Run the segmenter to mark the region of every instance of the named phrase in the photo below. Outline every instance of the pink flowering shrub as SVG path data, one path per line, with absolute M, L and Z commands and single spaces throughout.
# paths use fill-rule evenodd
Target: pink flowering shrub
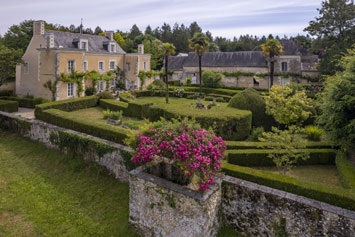
M 221 167 L 221 161 L 223 157 L 226 145 L 222 138 L 216 136 L 212 131 L 208 131 L 201 128 L 192 121 L 185 120 L 181 121 L 174 120 L 173 122 L 168 122 L 164 120 L 153 124 L 146 131 L 141 134 L 136 135 L 136 153 L 133 158 L 133 162 L 148 162 L 154 160 L 155 157 L 164 157 L 169 159 L 173 159 L 175 164 L 188 175 L 196 174 L 200 178 L 199 185 L 201 190 L 207 190 L 209 186 L 213 181 L 215 174 Z

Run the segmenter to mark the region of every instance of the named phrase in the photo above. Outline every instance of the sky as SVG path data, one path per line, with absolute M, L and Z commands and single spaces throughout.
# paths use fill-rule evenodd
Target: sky
M 94 0 L 11 0 L 0 0 L 0 34 L 3 35 L 11 25 L 18 24 L 22 21 L 30 19 L 43 20 L 50 23 L 68 26 L 72 24 L 79 26 L 82 17 L 84 28 L 90 27 L 94 30 L 95 26 L 99 26 L 104 30 L 115 30 L 128 31 L 134 23 L 143 31 L 148 24 L 153 28 L 160 26 L 165 22 L 172 26 L 175 22 L 187 25 L 196 20 L 205 32 L 209 30 L 213 36 L 221 36 L 229 38 L 247 34 L 260 36 L 271 34 L 281 36 L 285 35 L 289 36 L 306 33 L 302 31 L 318 14 L 317 8 L 321 6 L 321 0 Z

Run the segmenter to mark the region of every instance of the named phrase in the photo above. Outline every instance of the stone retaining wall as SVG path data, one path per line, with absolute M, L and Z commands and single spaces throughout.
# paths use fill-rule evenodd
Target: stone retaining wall
M 216 236 L 219 228 L 219 220 L 218 216 L 221 200 L 221 189 L 220 187 L 221 179 L 216 178 L 214 183 L 207 192 L 203 193 L 190 189 L 185 186 L 179 185 L 162 178 L 155 176 L 145 172 L 145 166 L 142 166 L 130 172 L 130 176 L 129 180 L 130 186 L 130 212 L 129 221 L 139 232 L 145 236 L 158 236 L 181 237 L 203 237 Z
M 130 182 L 130 223 L 147 236 L 214 236 L 217 232 L 220 223 L 228 224 L 237 231 L 248 236 L 275 236 L 276 231 L 282 229 L 287 232 L 289 236 L 332 236 L 353 237 L 355 232 L 355 212 L 289 193 L 253 183 L 228 176 L 223 176 L 221 187 L 217 181 L 207 193 L 200 193 L 145 172 L 143 166 L 133 170 L 134 166 L 130 159 L 131 157 L 132 149 L 109 141 L 56 126 L 41 121 L 27 119 L 10 113 L 0 112 L 0 128 L 17 132 L 22 135 L 52 148 L 66 152 L 70 151 L 82 155 L 85 160 L 93 161 L 105 167 L 121 181 Z
M 0 128 L 17 132 L 23 136 L 39 142 L 50 148 L 60 150 L 65 153 L 71 151 L 81 156 L 86 160 L 95 162 L 104 167 L 115 176 L 115 178 L 128 183 L 128 173 L 134 166 L 130 159 L 133 151 L 131 148 L 115 143 L 96 137 L 60 127 L 37 120 L 33 120 L 25 118 L 12 114 L 4 112 L 0 112 Z M 77 141 L 81 141 L 70 145 L 70 139 Z M 67 141 L 63 141 L 63 136 Z
M 222 199 L 223 222 L 231 226 L 240 233 L 252 236 L 274 236 L 277 229 L 283 228 L 281 223 L 285 220 L 285 231 L 290 236 L 300 236 L 304 237 L 311 236 L 323 236 L 350 237 L 355 236 L 355 212 L 330 205 L 325 203 L 271 188 L 253 183 L 228 176 L 224 176 L 222 187 L 223 192 Z

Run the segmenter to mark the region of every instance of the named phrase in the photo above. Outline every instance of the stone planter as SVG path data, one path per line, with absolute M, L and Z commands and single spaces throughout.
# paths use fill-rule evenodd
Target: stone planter
M 116 120 L 108 118 L 107 121 L 108 124 L 115 125 L 120 125 L 121 124 L 121 120 Z
M 129 223 L 139 232 L 145 236 L 214 236 L 218 233 L 219 223 L 218 215 L 221 199 L 221 177 L 215 177 L 215 182 L 211 185 L 209 190 L 204 192 L 191 189 L 186 186 L 169 181 L 169 177 L 162 178 L 162 169 L 158 169 L 163 166 L 165 170 L 169 170 L 169 164 L 161 165 L 161 163 L 149 163 L 130 172 L 129 182 L 130 186 L 130 203 L 129 201 L 130 212 Z

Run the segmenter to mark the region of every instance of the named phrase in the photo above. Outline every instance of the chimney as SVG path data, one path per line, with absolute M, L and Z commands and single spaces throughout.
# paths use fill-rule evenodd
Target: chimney
M 51 33 L 47 35 L 47 48 L 54 48 L 54 35 L 55 34 Z
M 139 44 L 138 47 L 138 54 L 144 54 L 144 45 L 143 44 Z
M 105 31 L 105 36 L 111 41 L 115 40 L 113 38 L 113 36 L 114 32 L 112 31 Z
M 44 35 L 44 21 L 42 20 L 38 20 L 40 21 L 34 21 L 33 26 L 33 35 Z

